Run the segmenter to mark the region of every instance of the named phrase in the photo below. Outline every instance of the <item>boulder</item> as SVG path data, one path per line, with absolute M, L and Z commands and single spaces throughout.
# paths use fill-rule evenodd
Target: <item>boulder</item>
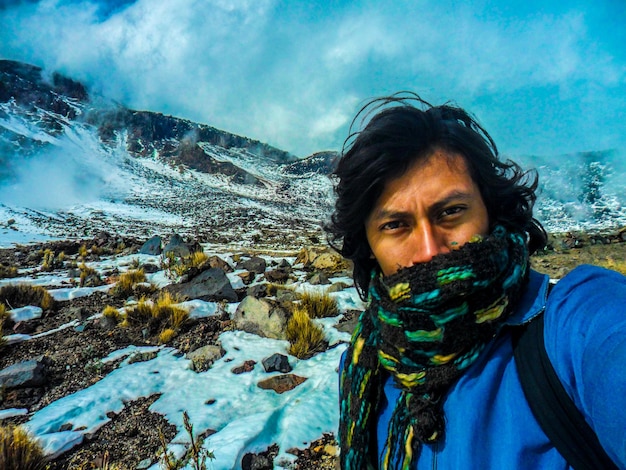
M 244 261 L 239 262 L 236 266 L 236 269 L 240 269 L 248 271 L 255 274 L 261 274 L 265 272 L 267 266 L 266 262 L 263 258 L 254 256 Z
M 43 385 L 47 382 L 45 373 L 46 361 L 43 355 L 38 358 L 21 362 L 0 370 L 0 388 L 4 387 L 8 389 L 13 388 L 38 387 Z
M 140 254 L 155 255 L 160 255 L 162 251 L 162 239 L 159 235 L 155 235 L 145 242 L 141 247 L 139 251 Z
M 188 282 L 177 284 L 167 285 L 163 290 L 178 296 L 183 300 L 196 299 L 207 301 L 216 301 L 225 300 L 231 302 L 236 302 L 238 298 L 236 293 L 223 270 L 216 268 L 211 268 L 199 274 Z
M 260 299 L 250 296 L 246 296 L 239 304 L 233 317 L 234 322 L 237 329 L 241 330 L 264 337 L 275 339 L 285 339 L 284 328 L 286 324 L 286 317 L 285 312 L 264 299 Z
M 330 282 L 328 276 L 323 272 L 316 272 L 309 280 L 309 284 L 314 285 L 325 285 L 330 284 Z
M 170 253 L 181 258 L 184 257 L 190 256 L 191 251 L 188 245 L 186 244 L 181 236 L 177 234 L 173 234 L 170 239 L 163 249 L 163 255 L 167 256 Z

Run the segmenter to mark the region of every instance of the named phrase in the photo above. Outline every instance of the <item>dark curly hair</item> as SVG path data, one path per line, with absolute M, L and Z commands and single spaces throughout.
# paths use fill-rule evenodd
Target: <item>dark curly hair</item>
M 349 137 L 345 141 L 341 158 L 333 174 L 339 179 L 334 189 L 337 197 L 331 220 L 325 227 L 332 247 L 354 263 L 354 281 L 360 296 L 366 298 L 371 271 L 378 264 L 372 257 L 365 230 L 365 222 L 387 183 L 403 174 L 415 161 L 428 157 L 437 149 L 459 154 L 464 158 L 473 180 L 478 187 L 488 212 L 490 225 L 501 224 L 513 231 L 528 233 L 530 253 L 545 246 L 547 237 L 544 229 L 531 213 L 536 199 L 537 177 L 536 172 L 524 172 L 516 162 L 500 160 L 495 142 L 481 125 L 466 110 L 447 104 L 434 107 L 414 93 L 402 92 L 390 96 L 372 100 L 362 108 L 353 120 Z M 362 131 L 351 132 L 360 116 Z

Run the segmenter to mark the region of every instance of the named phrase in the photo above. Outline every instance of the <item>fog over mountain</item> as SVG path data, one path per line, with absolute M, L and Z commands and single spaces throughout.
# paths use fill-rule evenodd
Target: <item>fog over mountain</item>
M 224 243 L 257 242 L 287 244 L 302 243 L 320 234 L 321 223 L 328 215 L 332 202 L 332 184 L 327 176 L 336 155 L 330 151 L 299 160 L 288 153 L 257 141 L 186 120 L 147 111 L 134 111 L 92 94 L 81 83 L 57 74 L 46 77 L 38 67 L 11 61 L 0 61 L 0 201 L 3 220 L 15 219 L 14 228 L 57 236 L 88 236 L 101 229 L 145 236 L 162 230 L 193 234 L 203 240 Z

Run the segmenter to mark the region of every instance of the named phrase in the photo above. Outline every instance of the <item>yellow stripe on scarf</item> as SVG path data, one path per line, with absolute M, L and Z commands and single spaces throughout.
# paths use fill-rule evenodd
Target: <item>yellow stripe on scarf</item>
M 500 317 L 505 310 L 508 305 L 508 297 L 504 297 L 497 300 L 486 308 L 475 311 L 476 323 L 480 324 L 485 322 L 494 320 Z

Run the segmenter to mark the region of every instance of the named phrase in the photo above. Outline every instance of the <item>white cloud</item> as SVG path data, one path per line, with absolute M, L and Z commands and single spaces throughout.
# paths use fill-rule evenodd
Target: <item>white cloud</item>
M 153 110 L 188 118 L 267 142 L 303 156 L 318 150 L 340 147 L 354 112 L 363 99 L 409 88 L 435 103 L 451 99 L 498 121 L 496 134 L 506 136 L 505 128 L 528 126 L 527 134 L 540 133 L 537 147 L 527 138 L 523 146 L 505 140 L 504 145 L 520 151 L 539 151 L 547 147 L 548 135 L 540 130 L 551 124 L 538 117 L 536 107 L 560 106 L 559 101 L 576 101 L 606 129 L 602 135 L 586 137 L 585 145 L 615 144 L 621 137 L 603 116 L 609 104 L 623 111 L 626 107 L 624 96 L 626 69 L 624 54 L 616 53 L 615 36 L 604 31 L 602 21 L 611 12 L 598 10 L 590 0 L 580 0 L 570 7 L 555 1 L 534 10 L 526 4 L 493 7 L 488 1 L 463 5 L 448 1 L 400 1 L 382 5 L 374 2 L 308 3 L 283 0 L 232 1 L 222 0 L 139 0 L 103 18 L 95 4 L 85 1 L 46 0 L 0 11 L 0 55 L 58 69 L 91 85 L 96 90 L 133 108 Z M 583 133 L 589 124 L 581 118 L 572 119 L 571 127 Z M 514 117 L 505 112 L 510 108 L 518 109 Z M 520 104 L 531 97 L 535 106 Z

